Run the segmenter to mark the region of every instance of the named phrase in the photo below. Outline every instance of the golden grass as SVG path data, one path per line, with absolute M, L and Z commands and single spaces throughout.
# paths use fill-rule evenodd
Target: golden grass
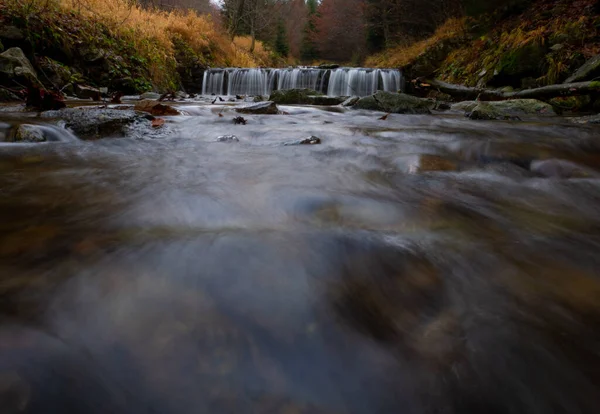
M 250 53 L 245 40 L 232 42 L 228 35 L 210 15 L 200 15 L 190 10 L 177 10 L 169 11 L 142 8 L 137 3 L 127 0 L 26 0 L 38 9 L 48 13 L 48 4 L 52 4 L 58 10 L 74 12 L 92 20 L 101 22 L 109 29 L 112 36 L 125 40 L 134 46 L 139 55 L 146 58 L 150 75 L 155 84 L 161 84 L 167 70 L 173 69 L 175 48 L 173 41 L 175 36 L 182 40 L 207 64 L 214 66 L 232 66 L 253 67 L 269 64 L 270 54 L 261 42 L 257 40 L 255 53 Z M 0 0 L 0 3 L 14 3 L 19 7 L 26 7 L 22 0 Z
M 407 44 L 402 44 L 391 48 L 367 58 L 365 62 L 365 66 L 376 67 L 403 67 L 410 63 L 434 45 L 443 40 L 457 37 L 465 33 L 466 29 L 466 19 L 451 18 L 438 28 L 432 36 L 419 42 Z

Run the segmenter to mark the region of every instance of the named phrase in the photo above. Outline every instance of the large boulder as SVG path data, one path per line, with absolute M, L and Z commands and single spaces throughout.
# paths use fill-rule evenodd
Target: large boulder
M 82 139 L 94 139 L 108 137 L 121 137 L 126 136 L 130 127 L 136 122 L 142 122 L 149 123 L 143 116 L 136 112 L 131 110 L 104 109 L 94 108 L 66 108 L 64 109 L 44 112 L 40 115 L 44 118 L 50 118 L 62 120 L 67 128 L 69 128 Z
M 42 86 L 31 63 L 20 48 L 11 48 L 0 54 L 0 79 L 5 80 L 6 84 L 11 84 L 13 80 L 21 84 L 25 84 L 27 86 Z
M 262 102 L 242 107 L 236 108 L 236 112 L 244 114 L 265 115 L 269 115 L 278 114 L 279 112 L 278 108 L 275 102 L 269 101 L 265 101 L 267 102 Z
M 452 105 L 451 109 L 456 110 L 464 111 L 467 116 L 472 119 L 487 120 L 502 120 L 517 119 L 523 116 L 555 116 L 556 114 L 551 105 L 544 102 L 532 99 L 515 99 L 503 101 L 467 101 L 458 103 Z
M 407 94 L 378 91 L 376 94 L 362 98 L 352 107 L 355 109 L 360 109 L 373 110 L 392 113 L 407 114 L 431 114 L 430 109 L 434 106 L 434 102 L 430 100 L 415 97 Z
M 298 105 L 309 105 L 314 104 L 314 97 L 323 95 L 318 92 L 310 89 L 290 89 L 288 90 L 279 90 L 273 91 L 269 99 L 277 104 Z
M 486 83 L 491 86 L 511 86 L 516 88 L 520 88 L 524 86 L 523 81 L 529 78 L 537 78 L 545 74 L 547 65 L 546 56 L 548 50 L 545 45 L 535 42 L 530 43 L 515 49 L 505 52 L 502 56 L 492 76 Z M 525 86 L 531 87 L 535 85 L 530 84 Z
M 565 80 L 565 83 L 570 83 L 591 80 L 597 77 L 600 77 L 600 55 L 597 55 L 589 60 L 575 72 L 572 76 Z

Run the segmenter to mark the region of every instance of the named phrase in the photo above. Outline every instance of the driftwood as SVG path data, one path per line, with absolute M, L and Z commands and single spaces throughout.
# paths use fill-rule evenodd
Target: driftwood
M 462 85 L 456 85 L 437 80 L 432 80 L 416 79 L 415 83 L 418 88 L 426 90 L 436 90 L 451 96 L 456 99 L 461 100 L 474 100 L 489 101 L 515 99 L 536 99 L 544 101 L 559 97 L 576 96 L 600 93 L 600 82 L 596 81 L 551 85 L 537 88 L 511 92 L 504 92 L 497 90 L 471 87 L 467 87 Z

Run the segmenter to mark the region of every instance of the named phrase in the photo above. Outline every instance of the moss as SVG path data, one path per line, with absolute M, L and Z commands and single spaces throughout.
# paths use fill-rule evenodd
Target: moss
M 600 81 L 592 81 L 590 85 L 591 88 L 593 89 L 600 90 Z

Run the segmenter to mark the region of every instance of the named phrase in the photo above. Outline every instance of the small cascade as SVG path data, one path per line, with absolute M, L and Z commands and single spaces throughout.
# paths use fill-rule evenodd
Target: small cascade
M 400 70 L 390 69 L 351 68 L 324 69 L 305 67 L 297 68 L 275 69 L 225 68 L 207 70 L 204 75 L 202 89 L 204 95 L 268 95 L 273 91 L 300 88 L 308 88 L 332 96 L 364 96 L 372 94 L 379 90 L 396 92 L 402 89 L 403 78 Z

